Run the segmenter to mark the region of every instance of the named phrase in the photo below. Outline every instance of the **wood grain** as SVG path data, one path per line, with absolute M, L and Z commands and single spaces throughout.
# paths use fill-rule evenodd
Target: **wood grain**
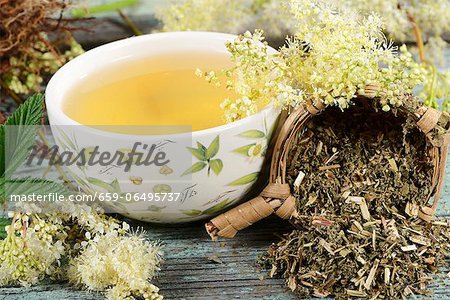
M 160 240 L 165 246 L 165 262 L 155 283 L 160 287 L 166 299 L 197 299 L 201 300 L 212 299 L 271 299 L 288 300 L 296 298 L 285 288 L 283 279 L 272 279 L 267 277 L 267 273 L 256 264 L 256 258 L 264 253 L 270 244 L 278 240 L 278 236 L 289 231 L 290 225 L 275 217 L 271 217 L 239 233 L 235 239 L 212 242 L 204 230 L 203 223 L 200 222 L 183 226 L 164 226 L 148 224 L 129 220 L 134 227 L 141 227 L 147 231 L 148 238 L 152 240 Z M 46 283 L 32 288 L 6 288 L 0 289 L 0 299 L 10 300 L 17 299 L 67 299 L 71 300 L 86 299 L 102 299 L 101 294 L 76 291 L 65 283 L 55 284 Z M 439 209 L 439 217 L 450 218 L 448 209 L 450 205 L 450 164 L 448 162 L 442 199 Z M 434 294 L 433 299 L 450 299 L 448 290 L 450 281 L 435 283 L 432 288 Z M 450 270 L 442 270 L 448 273 Z
M 277 236 L 289 230 L 289 224 L 273 217 L 260 222 L 238 234 L 235 239 L 212 242 L 206 233 L 202 222 L 175 227 L 154 225 L 132 221 L 129 222 L 135 227 L 141 227 L 147 231 L 148 238 L 152 240 L 160 240 L 165 246 L 165 261 L 159 276 L 155 282 L 161 289 L 165 299 L 196 299 L 200 300 L 213 299 L 255 299 L 288 300 L 296 298 L 284 287 L 284 280 L 267 278 L 266 271 L 260 269 L 256 263 L 256 258 L 264 253 L 270 244 L 277 241 Z M 89 299 L 103 299 L 101 294 L 75 290 L 64 283 L 45 283 L 29 288 L 0 288 L 0 299 L 10 300 L 21 299 L 33 300 L 40 299 L 66 299 L 70 300 Z M 127 29 L 114 17 L 97 21 L 100 25 L 90 32 L 80 32 L 75 36 L 87 49 L 110 41 L 126 37 L 131 35 Z M 442 200 L 439 205 L 438 215 L 446 219 L 450 218 L 450 162 L 448 162 L 442 196 Z M 433 299 L 450 299 L 450 280 L 443 282 L 436 282 L 432 288 L 434 294 Z M 138 16 L 134 18 L 139 28 L 146 32 L 152 31 L 158 24 L 157 20 L 148 16 Z M 450 50 L 447 50 L 446 61 L 450 70 Z M 220 263 L 214 262 L 211 258 L 222 261 Z M 86 23 L 78 24 L 84 28 Z

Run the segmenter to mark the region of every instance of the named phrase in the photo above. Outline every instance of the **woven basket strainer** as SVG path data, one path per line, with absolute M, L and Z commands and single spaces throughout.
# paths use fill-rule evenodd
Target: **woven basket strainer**
M 270 171 L 269 183 L 260 195 L 214 218 L 205 224 L 206 230 L 213 240 L 219 237 L 230 238 L 235 236 L 237 232 L 274 213 L 284 219 L 289 219 L 296 211 L 296 200 L 291 193 L 291 189 L 286 180 L 286 174 L 288 153 L 291 146 L 310 119 L 324 110 L 325 106 L 319 99 L 309 101 L 307 105 L 292 112 L 281 128 L 273 150 Z M 400 110 L 404 115 L 414 121 L 426 137 L 427 144 L 431 145 L 430 156 L 434 165 L 431 192 L 428 199 L 432 199 L 432 203 L 421 206 L 418 215 L 423 220 L 430 221 L 435 214 L 442 187 L 448 149 L 448 144 L 450 140 L 450 118 L 448 113 L 444 113 L 429 107 L 421 107 L 415 111 Z

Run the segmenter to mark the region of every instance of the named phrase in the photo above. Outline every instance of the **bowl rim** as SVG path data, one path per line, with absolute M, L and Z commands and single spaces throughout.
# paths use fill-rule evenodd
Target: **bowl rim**
M 262 115 L 279 112 L 279 109 L 270 104 L 256 113 L 236 121 L 217 126 L 196 131 L 161 135 L 137 135 L 113 132 L 99 129 L 97 127 L 80 123 L 66 115 L 62 107 L 63 99 L 56 94 L 64 92 L 69 88 L 70 84 L 65 83 L 73 68 L 74 67 L 110 51 L 119 48 L 136 46 L 146 42 L 153 42 L 159 39 L 171 39 L 179 37 L 201 39 L 218 39 L 223 40 L 223 42 L 236 40 L 237 35 L 217 32 L 197 31 L 176 31 L 174 32 L 165 32 L 153 33 L 122 39 L 105 44 L 89 50 L 65 64 L 52 76 L 45 90 L 45 100 L 48 113 L 58 122 L 50 122 L 50 126 L 77 126 L 82 127 L 94 133 L 100 134 L 105 137 L 120 138 L 124 138 L 128 137 L 137 138 L 162 137 L 169 138 L 174 137 L 178 138 L 185 135 L 194 136 L 208 135 L 238 127 L 251 122 Z M 269 53 L 273 54 L 278 53 L 274 48 L 267 46 Z M 144 125 L 135 125 L 138 126 L 146 126 Z

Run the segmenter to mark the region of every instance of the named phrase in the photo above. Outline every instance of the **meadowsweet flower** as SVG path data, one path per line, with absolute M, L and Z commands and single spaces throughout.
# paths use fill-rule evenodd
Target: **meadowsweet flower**
M 401 94 L 412 92 L 414 87 L 425 80 L 426 71 L 424 67 L 414 62 L 405 45 L 397 49 L 383 35 L 383 24 L 380 17 L 375 14 L 362 16 L 347 8 L 336 9 L 331 3 L 315 0 L 290 0 L 291 11 L 296 21 L 295 35 L 287 39 L 287 45 L 281 49 L 279 53 L 273 53 L 264 41 L 263 32 L 245 33 L 227 46 L 235 66 L 220 74 L 211 74 L 215 78 L 225 75 L 230 82 L 226 85 L 240 96 L 235 101 L 228 99 L 221 105 L 225 110 L 226 120 L 231 121 L 245 117 L 255 112 L 257 108 L 270 103 L 283 108 L 295 108 L 303 104 L 309 99 L 319 99 L 326 104 L 346 109 L 357 96 L 373 96 L 379 98 L 380 108 L 386 111 L 402 105 Z
M 387 31 L 389 37 L 401 42 L 415 40 L 411 17 L 419 25 L 425 36 L 428 58 L 438 61 L 446 44 L 442 37 L 443 33 L 450 31 L 450 2 L 446 0 L 426 0 L 414 1 L 380 0 L 309 1 L 299 0 L 245 0 L 236 5 L 235 0 L 223 1 L 210 6 L 207 0 L 184 0 L 172 5 L 160 15 L 166 30 L 206 30 L 232 32 L 241 32 L 245 29 L 258 28 L 266 29 L 271 35 L 291 34 L 295 36 L 287 40 L 288 47 L 282 48 L 282 62 L 271 64 L 263 59 L 269 55 L 253 51 L 258 49 L 247 42 L 262 40 L 262 35 L 257 31 L 253 36 L 245 33 L 240 41 L 231 44 L 229 49 L 235 59 L 236 68 L 226 82 L 242 99 L 246 97 L 256 104 L 267 103 L 268 99 L 285 108 L 298 106 L 313 94 L 323 100 L 328 105 L 337 105 L 344 110 L 357 95 L 364 95 L 365 86 L 376 84 L 382 89 L 379 94 L 381 106 L 397 107 L 402 103 L 395 100 L 399 93 L 410 92 L 418 81 L 425 85 L 419 95 L 427 105 L 437 107 L 436 95 L 442 92 L 445 106 L 449 106 L 448 93 L 445 88 L 450 82 L 441 74 L 436 74 L 432 67 L 416 64 L 409 53 L 401 52 L 398 60 L 396 56 L 397 49 L 382 34 Z M 226 120 L 232 121 L 246 116 L 252 109 L 244 109 L 245 102 L 239 100 L 231 106 L 227 101 Z M 295 92 L 277 97 L 277 93 L 285 93 L 276 89 L 279 83 L 290 85 Z M 241 13 L 230 10 L 232 6 Z M 262 70 L 270 70 L 270 75 Z
M 32 204 L 19 202 L 13 215 L 14 221 L 7 229 L 8 234 L 6 239 L 0 241 L 0 286 L 9 285 L 32 285 L 49 276 L 55 278 L 65 279 L 69 278 L 72 283 L 93 290 L 105 292 L 105 296 L 110 299 L 162 299 L 158 292 L 158 288 L 149 283 L 158 269 L 162 258 L 161 247 L 156 243 L 147 241 L 142 234 L 134 234 L 130 232 L 130 226 L 125 222 L 120 223 L 115 219 L 104 214 L 101 208 L 67 201 L 63 202 Z M 66 271 L 67 261 L 71 263 Z
M 25 214 L 16 213 L 13 224 L 7 228 L 7 236 L 4 240 L 0 240 L 0 267 L 2 276 L 0 278 L 0 286 L 13 285 L 19 284 L 25 286 L 35 284 L 48 275 L 55 273 L 55 267 L 60 264 L 60 260 L 66 250 L 63 245 L 66 235 L 60 232 L 61 226 L 57 224 L 45 224 L 39 221 L 31 227 L 24 227 L 28 222 L 29 217 Z
M 157 12 L 157 17 L 163 21 L 163 31 L 190 31 L 188 30 L 205 31 L 232 32 L 237 33 L 241 31 L 244 23 L 243 20 L 251 14 L 251 1 L 243 0 L 230 0 L 226 1 L 204 0 L 178 0 L 176 1 L 170 1 L 169 5 Z
M 71 282 L 77 285 L 83 286 L 90 290 L 99 291 L 107 291 L 108 298 L 117 299 L 133 299 L 129 297 L 143 297 L 146 299 L 163 299 L 158 293 L 158 289 L 153 286 L 150 281 L 154 276 L 159 267 L 161 260 L 161 247 L 157 244 L 146 241 L 142 234 L 130 234 L 122 235 L 115 231 L 110 231 L 105 234 L 96 236 L 83 245 L 80 254 L 71 261 L 68 275 Z

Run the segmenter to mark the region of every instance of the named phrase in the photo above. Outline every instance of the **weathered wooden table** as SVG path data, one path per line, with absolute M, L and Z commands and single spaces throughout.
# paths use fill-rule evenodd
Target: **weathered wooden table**
M 136 227 L 141 227 L 147 231 L 148 238 L 152 240 L 160 240 L 165 246 L 165 262 L 159 275 L 155 282 L 161 289 L 161 293 L 168 299 L 278 299 L 282 300 L 295 299 L 294 295 L 286 290 L 283 279 L 276 279 L 268 278 L 266 271 L 260 269 L 256 262 L 257 257 L 263 254 L 270 244 L 277 241 L 279 235 L 289 231 L 289 224 L 273 217 L 265 220 L 238 234 L 235 239 L 212 242 L 206 233 L 202 222 L 175 227 L 155 225 L 132 221 L 129 222 Z M 49 283 L 27 288 L 0 288 L 0 300 L 27 299 L 31 300 L 40 299 L 103 299 L 101 294 L 75 290 L 65 283 Z M 112 28 L 110 23 L 96 28 L 96 31 L 89 35 L 81 34 L 76 38 L 91 46 L 123 37 L 128 32 L 116 23 L 117 28 Z M 438 213 L 440 217 L 450 218 L 450 162 L 447 166 L 444 189 Z M 450 299 L 450 279 L 447 284 L 437 283 L 430 288 L 434 293 L 433 299 Z M 147 32 L 157 24 L 153 18 L 141 17 L 136 22 Z M 446 63 L 450 69 L 450 51 L 447 51 Z M 112 24 L 118 20 L 112 19 Z
M 233 240 L 221 240 L 217 242 L 212 242 L 204 229 L 203 223 L 196 223 L 176 227 L 160 226 L 137 222 L 130 222 L 137 227 L 143 227 L 147 232 L 149 239 L 162 241 L 165 246 L 165 262 L 156 281 L 166 299 L 271 299 L 287 300 L 296 298 L 284 287 L 284 280 L 268 278 L 266 271 L 260 269 L 256 262 L 256 258 L 264 253 L 271 243 L 278 240 L 278 235 L 289 231 L 289 224 L 273 217 L 260 222 L 240 233 Z M 102 295 L 74 290 L 65 283 L 60 284 L 43 284 L 30 288 L 6 288 L 0 289 L 0 299 L 10 300 L 17 299 L 102 299 Z M 441 217 L 450 218 L 450 213 L 448 209 L 450 205 L 450 163 L 448 163 L 444 189 L 439 211 Z M 430 288 L 434 293 L 433 299 L 450 299 L 449 286 L 437 283 Z M 450 270 L 442 270 L 448 273 Z

